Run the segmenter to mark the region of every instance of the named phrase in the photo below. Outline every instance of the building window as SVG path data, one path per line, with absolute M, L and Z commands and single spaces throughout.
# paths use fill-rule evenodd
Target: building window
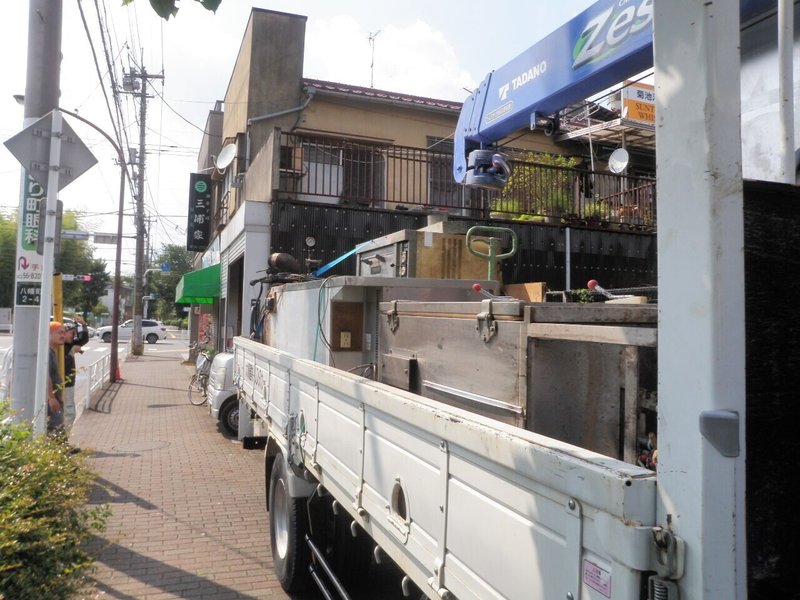
M 426 146 L 428 153 L 428 191 L 430 205 L 437 207 L 472 209 L 480 209 L 483 202 L 483 196 L 480 190 L 466 188 L 455 182 L 453 175 L 453 163 L 454 145 L 451 139 L 427 136 L 426 141 Z
M 343 182 L 341 197 L 346 200 L 351 200 L 361 203 L 373 204 L 384 199 L 385 158 L 378 148 L 354 144 L 346 144 L 342 150 Z

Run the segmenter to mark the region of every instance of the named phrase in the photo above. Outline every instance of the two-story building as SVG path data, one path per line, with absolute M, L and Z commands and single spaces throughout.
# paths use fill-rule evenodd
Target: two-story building
M 314 259 L 323 264 L 352 249 L 358 243 L 398 230 L 424 226 L 428 215 L 446 213 L 452 217 L 482 221 L 491 217 L 512 219 L 529 212 L 533 221 L 547 214 L 546 208 L 533 209 L 533 199 L 545 188 L 550 202 L 554 191 L 566 198 L 555 198 L 561 206 L 557 222 L 561 224 L 561 215 L 577 215 L 584 205 L 587 178 L 584 142 L 568 139 L 562 142 L 535 130 L 513 140 L 514 149 L 528 156 L 541 153 L 573 157 L 567 167 L 585 163 L 583 173 L 557 166 L 551 172 L 536 168 L 514 187 L 515 198 L 500 199 L 496 192 L 468 189 L 454 183 L 452 175 L 452 137 L 462 104 L 458 103 L 306 78 L 303 74 L 306 17 L 260 9 L 252 10 L 224 99 L 210 114 L 198 162 L 198 171 L 212 171 L 213 189 L 211 242 L 196 262 L 197 272 L 187 274 L 179 289 L 186 302 L 193 302 L 193 325 L 224 348 L 234 335 L 249 335 L 249 311 L 260 289 L 249 284 L 264 274 L 270 252 L 289 252 L 301 260 Z M 565 245 L 556 227 L 541 230 L 560 239 L 542 237 L 526 246 L 539 249 L 519 256 L 524 272 L 551 261 L 546 254 Z M 642 249 L 643 240 L 634 238 L 632 255 L 642 258 L 632 270 L 641 270 L 642 280 L 653 279 L 654 247 Z M 615 178 L 608 187 L 617 191 L 636 188 L 638 184 L 621 183 Z M 213 168 L 215 158 L 226 146 L 226 164 L 220 169 Z M 333 274 L 353 273 L 345 262 Z M 648 201 L 652 201 L 653 184 L 647 181 Z M 603 187 L 592 177 L 596 189 Z

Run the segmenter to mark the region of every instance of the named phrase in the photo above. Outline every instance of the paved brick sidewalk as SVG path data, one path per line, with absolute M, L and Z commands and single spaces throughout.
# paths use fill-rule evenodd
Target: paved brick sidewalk
M 100 476 L 90 502 L 109 504 L 113 512 L 106 531 L 91 545 L 99 566 L 95 574 L 97 597 L 127 600 L 206 599 L 259 599 L 288 598 L 274 577 L 269 546 L 268 517 L 264 507 L 264 478 L 261 452 L 244 450 L 238 442 L 222 435 L 205 407 L 190 406 L 186 393 L 191 368 L 182 364 L 181 348 L 147 347 L 143 357 L 128 357 L 121 367 L 123 383 L 113 385 L 75 424 L 71 438 L 74 444 L 93 451 L 87 463 Z

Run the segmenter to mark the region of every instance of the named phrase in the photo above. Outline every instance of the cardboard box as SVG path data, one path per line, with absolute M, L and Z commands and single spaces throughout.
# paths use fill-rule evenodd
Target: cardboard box
M 546 287 L 546 283 L 542 282 L 529 282 L 531 283 L 514 284 L 504 285 L 505 294 L 527 302 L 545 302 Z

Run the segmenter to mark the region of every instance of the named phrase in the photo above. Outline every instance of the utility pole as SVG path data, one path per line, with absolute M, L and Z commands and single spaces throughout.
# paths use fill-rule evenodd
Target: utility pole
M 17 291 L 25 284 L 41 285 L 43 277 L 52 277 L 52 272 L 44 272 L 43 260 L 36 252 L 36 244 L 25 237 L 27 215 L 38 214 L 38 203 L 46 200 L 43 188 L 23 169 L 22 173 L 18 219 L 16 263 L 14 328 L 13 349 L 14 356 L 12 390 L 12 407 L 19 420 L 34 421 L 37 353 L 48 353 L 48 347 L 38 348 L 39 337 L 30 333 L 39 329 L 40 311 L 51 311 L 51 306 L 40 306 L 40 300 L 23 299 Z M 62 15 L 62 0 L 30 0 L 28 14 L 27 63 L 24 114 L 24 128 L 29 126 L 58 106 L 60 81 Z
M 149 79 L 163 79 L 163 75 L 149 75 L 143 65 L 140 72 L 130 72 L 128 77 L 123 78 L 123 87 L 128 91 L 135 92 L 134 80 L 138 78 L 141 82 L 138 92 L 140 103 L 140 134 L 138 171 L 136 191 L 136 237 L 133 317 L 134 315 L 134 328 L 131 340 L 132 355 L 143 355 L 142 326 L 142 315 L 143 305 L 141 301 L 143 286 L 145 222 L 144 217 L 145 146 L 146 136 L 147 90 L 147 83 Z

